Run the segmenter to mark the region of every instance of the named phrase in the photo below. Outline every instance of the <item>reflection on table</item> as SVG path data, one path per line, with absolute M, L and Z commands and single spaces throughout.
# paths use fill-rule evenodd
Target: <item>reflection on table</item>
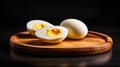
M 74 66 L 79 67 L 94 66 L 98 66 L 103 65 L 108 62 L 109 62 L 112 56 L 112 50 L 108 52 L 102 54 L 87 56 L 79 56 L 75 57 L 77 56 L 73 57 L 75 56 L 69 57 L 50 57 L 46 56 L 48 57 L 42 56 L 38 56 L 28 55 L 16 52 L 12 50 L 11 51 L 11 58 L 14 60 L 21 61 L 25 63 L 28 63 L 34 66 L 38 67 L 42 66 L 43 67 L 65 67 Z

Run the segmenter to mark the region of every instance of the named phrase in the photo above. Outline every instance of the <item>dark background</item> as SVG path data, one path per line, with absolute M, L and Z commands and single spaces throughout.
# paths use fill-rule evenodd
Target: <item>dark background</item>
M 120 29 L 119 25 L 120 19 L 120 7 L 119 0 L 23 0 L 25 1 L 19 0 L 1 0 L 0 3 L 0 41 L 1 39 L 0 46 L 0 66 L 26 66 L 32 66 L 32 65 L 25 62 L 22 62 L 18 60 L 15 60 L 11 59 L 10 50 L 10 45 L 9 40 L 10 42 L 10 37 L 14 34 L 18 32 L 26 30 L 26 23 L 31 20 L 36 19 L 45 20 L 53 24 L 58 25 L 59 25 L 62 20 L 69 18 L 75 18 L 81 20 L 87 25 L 89 30 L 97 31 L 103 33 L 107 34 L 113 38 L 114 44 L 112 51 L 112 57 L 108 63 L 101 66 L 99 67 L 108 66 L 120 66 L 119 61 L 120 63 L 120 45 L 119 47 L 120 41 Z M 74 61 L 76 60 L 70 60 L 71 58 L 67 60 L 78 62 L 80 60 Z M 68 65 L 69 64 L 72 62 L 67 61 Z M 98 67 L 99 65 L 100 64 L 96 65 Z M 43 58 L 42 61 L 44 61 Z M 52 60 L 52 59 L 50 60 L 51 62 Z M 88 62 L 90 61 L 89 59 Z M 55 60 L 53 63 L 54 64 Z M 73 65 L 74 67 L 74 62 Z M 54 59 L 56 58 L 52 58 Z M 61 61 L 63 61 L 62 59 Z M 64 62 L 63 63 L 64 65 Z M 94 64 L 93 65 L 94 67 Z
M 5 0 L 1 1 L 1 17 L 40 17 L 38 18 L 43 17 L 75 17 L 92 18 L 118 18 L 119 16 L 119 1 L 115 0 L 116 1 L 112 0 L 57 0 L 59 1 L 52 0 L 48 1 L 50 0 L 24 0 L 26 1 L 18 0 Z
M 120 15 L 119 1 L 115 0 L 116 1 L 112 0 L 49 0 L 51 1 L 47 0 L 23 0 L 25 1 L 19 0 L 2 0 L 0 3 L 1 8 L 0 9 L 0 17 L 5 19 L 10 18 L 10 20 L 14 21 L 16 17 L 17 18 L 20 18 L 27 21 L 33 19 L 42 19 L 50 21 L 52 23 L 50 20 L 55 20 L 59 18 L 62 22 L 63 19 L 70 18 L 76 18 L 84 21 L 90 19 L 88 20 L 93 20 L 93 22 L 96 18 L 97 20 L 99 19 L 106 20 L 110 20 L 108 19 L 114 20 L 114 19 L 118 21 L 119 17 L 120 18 L 119 14 Z M 105 22 L 105 24 L 110 24 L 110 22 Z M 113 24 L 117 23 L 119 22 L 115 22 Z M 55 23 L 59 23 L 61 22 L 57 22 Z M 25 22 L 21 23 L 23 22 L 20 23 L 22 24 Z M 11 21 L 10 23 L 12 23 Z M 17 22 L 16 24 L 18 24 Z M 28 19 L 25 19 L 26 18 Z

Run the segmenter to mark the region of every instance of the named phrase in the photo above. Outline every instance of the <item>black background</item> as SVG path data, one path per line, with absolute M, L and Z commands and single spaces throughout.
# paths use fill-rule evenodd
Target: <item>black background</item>
M 1 2 L 1 17 L 40 17 L 38 18 L 43 17 L 74 17 L 78 16 L 76 17 L 91 18 L 118 18 L 119 16 L 119 1 L 114 0 L 110 1 L 112 0 L 90 0 L 92 1 L 86 0 L 57 0 L 59 1 L 51 0 L 52 1 L 46 0 L 24 0 L 26 1 L 18 0 L 4 0 L 2 1 Z
M 103 21 L 109 20 L 111 21 L 116 20 L 112 23 L 113 22 L 95 22 L 95 24 L 103 24 L 114 25 L 118 25 L 119 23 L 120 13 L 119 2 L 117 0 L 113 1 L 115 0 L 49 0 L 24 0 L 26 1 L 20 0 L 2 0 L 0 3 L 0 13 L 1 21 L 6 21 L 8 23 L 13 24 L 11 23 L 18 24 L 24 24 L 28 21 L 34 19 L 40 19 L 48 21 L 51 23 L 56 24 L 58 24 L 63 20 L 67 18 L 74 18 L 79 19 L 85 22 L 86 23 L 91 24 L 88 22 L 85 21 L 87 20 L 89 20 L 94 21 L 91 23 L 94 23 L 95 20 L 105 20 Z M 16 20 L 19 19 L 23 20 L 23 22 L 16 22 Z M 7 24 L 1 22 L 0 24 Z M 13 22 L 8 22 L 11 21 Z
M 120 15 L 119 11 L 120 13 L 119 2 L 117 0 L 113 1 L 115 0 L 49 0 L 51 1 L 47 0 L 24 0 L 26 1 L 18 0 L 2 0 L 0 3 L 1 8 L 0 11 L 0 16 L 4 22 L 5 19 L 13 20 L 12 21 L 16 20 L 15 18 L 19 19 L 19 18 L 23 20 L 27 20 L 25 21 L 26 23 L 28 20 L 35 19 L 41 19 L 49 21 L 52 23 L 58 23 L 56 24 L 60 23 L 63 19 L 70 18 L 76 18 L 81 20 L 84 21 L 89 20 L 87 19 L 94 21 L 95 19 L 99 20 L 103 19 L 101 20 L 115 20 L 119 21 L 120 16 L 118 15 Z M 117 26 L 118 22 L 117 22 L 112 23 L 111 21 L 111 24 L 116 24 Z M 104 22 L 106 23 L 102 22 L 105 24 L 110 24 L 110 22 Z M 58 22 L 54 22 L 53 20 L 57 20 L 56 19 L 60 19 L 56 21 L 60 21 Z M 9 22 L 12 23 L 17 24 L 19 23 Z M 22 23 L 21 21 L 21 25 L 22 24 L 25 22 Z M 97 23 L 99 22 L 94 22 Z M 1 23 L 4 24 L 6 23 Z M 87 21 L 86 23 L 88 23 Z M 92 23 L 94 23 L 93 21 Z M 102 23 L 101 21 L 100 23 Z M 51 20 L 53 21 L 50 21 Z
M 119 0 L 23 0 L 25 1 L 19 0 L 1 0 L 0 3 L 0 41 L 1 39 L 0 46 L 0 65 L 7 66 L 32 66 L 32 65 L 27 63 L 16 60 L 11 59 L 10 50 L 10 46 L 9 42 L 10 36 L 18 32 L 26 30 L 26 23 L 31 20 L 36 19 L 45 20 L 53 24 L 58 25 L 59 25 L 62 20 L 69 18 L 75 18 L 81 20 L 88 26 L 89 30 L 91 30 L 101 32 L 107 34 L 113 38 L 114 44 L 112 53 L 112 57 L 110 61 L 106 64 L 103 64 L 103 66 L 120 66 L 120 64 L 117 62 L 120 62 L 120 52 L 119 54 L 120 48 L 119 44 L 120 42 L 120 33 L 119 29 L 120 29 L 119 25 L 120 19 L 120 9 Z M 100 65 L 96 66 L 98 67 Z M 112 64 L 113 63 L 115 64 Z

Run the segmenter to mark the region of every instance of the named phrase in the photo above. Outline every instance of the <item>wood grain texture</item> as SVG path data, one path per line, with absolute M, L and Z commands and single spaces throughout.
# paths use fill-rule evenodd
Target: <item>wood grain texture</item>
M 15 34 L 12 37 L 11 35 L 10 41 L 11 47 L 13 50 L 22 52 L 30 54 L 43 55 L 64 55 L 62 54 L 67 55 L 89 55 L 103 53 L 108 51 L 112 48 L 113 42 L 111 37 L 105 34 L 97 32 L 91 31 L 90 30 L 88 34 L 85 38 L 76 40 L 70 39 L 66 39 L 63 41 L 59 43 L 54 44 L 46 43 L 43 42 L 37 38 L 33 36 L 26 31 L 22 32 L 19 32 Z

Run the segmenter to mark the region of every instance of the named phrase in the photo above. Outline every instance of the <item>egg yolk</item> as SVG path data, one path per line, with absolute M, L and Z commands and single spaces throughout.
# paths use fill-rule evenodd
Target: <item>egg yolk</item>
M 47 25 L 45 24 L 39 24 L 37 23 L 33 25 L 33 29 L 38 30 L 45 27 Z
M 53 29 L 49 29 L 46 31 L 46 35 L 49 37 L 57 37 L 61 35 L 62 33 L 62 31 L 60 29 L 56 28 L 51 28 Z

